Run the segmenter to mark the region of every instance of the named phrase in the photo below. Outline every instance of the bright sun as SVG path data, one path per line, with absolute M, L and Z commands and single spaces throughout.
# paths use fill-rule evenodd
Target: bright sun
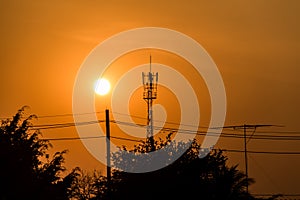
M 110 90 L 110 85 L 109 81 L 103 78 L 102 78 L 98 80 L 97 81 L 95 85 L 95 92 L 100 95 L 106 95 Z

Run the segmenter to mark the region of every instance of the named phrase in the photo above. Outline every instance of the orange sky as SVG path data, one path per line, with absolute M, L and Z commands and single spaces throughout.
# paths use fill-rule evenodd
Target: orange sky
M 72 92 L 76 74 L 85 58 L 101 42 L 111 36 L 125 30 L 140 27 L 153 26 L 174 29 L 191 37 L 201 44 L 211 56 L 218 67 L 225 84 L 227 99 L 227 113 L 225 125 L 255 124 L 259 123 L 284 125 L 283 131 L 300 131 L 299 117 L 300 109 L 300 81 L 298 77 L 300 70 L 300 38 L 299 13 L 300 5 L 299 1 L 283 0 L 262 1 L 258 0 L 244 1 L 184 1 L 178 2 L 168 1 L 29 1 L 0 1 L 0 43 L 0 89 L 1 93 L 0 106 L 0 117 L 11 117 L 23 104 L 31 107 L 30 112 L 39 116 L 72 113 Z M 296 193 L 300 191 L 298 182 L 300 178 L 299 167 L 300 169 L 299 155 L 264 155 L 250 154 L 249 159 L 249 176 L 255 178 L 257 182 L 249 189 L 256 193 Z M 87 169 L 102 168 L 100 164 L 84 149 L 80 141 L 53 141 L 56 150 L 69 149 L 66 166 L 79 166 Z M 300 151 L 298 141 L 286 141 L 280 142 L 253 140 L 247 146 L 252 150 L 279 151 Z M 42 131 L 46 137 L 73 137 L 77 135 L 74 128 Z M 221 138 L 216 146 L 222 148 L 243 149 L 243 140 Z M 41 118 L 38 123 L 72 122 L 72 117 Z M 240 163 L 240 169 L 244 169 L 242 154 L 230 153 L 230 163 Z M 135 54 L 143 57 L 148 58 L 148 52 Z M 275 130 L 273 127 L 265 130 Z M 203 104 L 207 103 L 207 98 Z

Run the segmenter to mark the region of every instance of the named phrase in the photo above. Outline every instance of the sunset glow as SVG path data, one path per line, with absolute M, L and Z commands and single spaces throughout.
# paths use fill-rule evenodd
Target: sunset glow
M 36 115 L 38 119 L 32 119 L 30 131 L 38 129 L 42 134 L 42 139 L 51 141 L 53 148 L 49 148 L 49 160 L 55 152 L 67 150 L 65 162 L 66 173 L 77 167 L 91 173 L 96 170 L 102 175 L 106 175 L 107 141 L 111 142 L 111 151 L 116 147 L 126 146 L 128 150 L 133 149 L 135 145 L 146 141 L 147 129 L 153 131 L 155 137 L 163 139 L 172 132 L 172 140 L 180 130 L 185 138 L 195 138 L 198 143 L 202 145 L 206 136 L 213 140 L 218 139 L 213 148 L 222 149 L 228 158 L 229 166 L 237 165 L 237 169 L 248 173 L 256 182 L 248 188 L 251 194 L 300 194 L 300 125 L 299 121 L 300 81 L 300 25 L 300 1 L 295 0 L 281 1 L 201 1 L 197 0 L 187 1 L 108 1 L 20 1 L 1 1 L 1 33 L 0 88 L 1 92 L 0 105 L 0 120 L 4 122 L 8 119 L 12 119 L 22 106 L 28 106 L 24 112 L 24 119 L 31 115 Z M 156 81 L 149 73 L 158 74 L 156 97 L 150 104 L 146 85 Z M 226 96 L 222 96 L 226 105 L 217 95 L 220 88 Z M 106 125 L 110 125 L 111 139 L 107 138 Z M 204 61 L 198 60 L 207 53 L 212 58 Z M 224 126 L 213 122 L 215 118 L 224 120 Z M 10 158 L 9 150 L 3 150 L 2 156 Z M 196 44 L 201 45 L 206 52 L 198 52 Z M 7 175 L 6 168 L 0 167 L 3 175 Z M 5 191 L 9 195 L 17 193 L 12 186 L 12 192 Z M 167 29 L 180 34 L 173 34 L 161 30 Z M 218 85 L 221 80 L 224 84 L 225 91 Z M 150 113 L 153 124 L 152 129 L 147 128 L 151 125 L 149 118 Z M 223 109 L 227 115 L 215 114 Z M 25 149 L 19 158 L 25 159 Z M 12 199 L 7 196 L 3 197 L 1 192 L 0 199 Z M 86 144 L 92 144 L 93 150 L 88 149 Z M 277 199 L 289 199 L 283 195 Z M 0 185 L 2 180 L 11 180 L 2 178 L 0 173 Z M 213 62 L 217 70 L 209 65 Z M 275 125 L 265 127 L 253 125 Z M 22 170 L 18 170 L 18 174 L 25 174 Z M 12 164 L 16 168 L 22 165 Z M 104 162 L 98 161 L 103 157 Z M 3 166 L 5 161 L 0 159 Z M 10 181 L 14 187 L 15 182 Z

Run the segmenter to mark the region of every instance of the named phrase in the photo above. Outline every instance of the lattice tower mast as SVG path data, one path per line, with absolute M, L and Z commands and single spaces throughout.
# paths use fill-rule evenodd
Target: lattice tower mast
M 144 86 L 143 99 L 146 101 L 147 105 L 147 115 L 148 113 L 147 120 L 147 137 L 148 139 L 153 137 L 153 113 L 152 106 L 153 102 L 157 97 L 157 90 L 158 76 L 158 72 L 154 73 L 152 71 L 151 55 L 150 58 L 150 71 L 147 73 L 142 72 L 143 88 Z

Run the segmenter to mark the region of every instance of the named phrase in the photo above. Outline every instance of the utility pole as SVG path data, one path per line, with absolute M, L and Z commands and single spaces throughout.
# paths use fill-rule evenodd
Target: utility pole
M 248 180 L 248 165 L 247 148 L 247 143 L 251 138 L 254 134 L 256 130 L 256 128 L 261 127 L 266 127 L 275 126 L 277 125 L 261 124 L 251 125 L 243 124 L 245 125 L 229 126 L 225 126 L 222 128 L 233 128 L 234 130 L 239 129 L 243 129 L 244 135 L 244 150 L 245 168 L 245 173 L 247 182 L 246 183 L 246 190 L 247 194 L 249 192 L 248 187 L 249 189 Z M 247 141 L 247 129 L 249 129 L 253 130 L 252 134 Z
M 246 130 L 246 126 L 245 123 L 243 128 L 244 130 L 244 149 L 245 165 L 245 171 L 247 183 L 246 184 L 246 191 L 248 194 L 248 165 L 247 150 L 247 142 L 246 138 L 247 138 Z
M 105 110 L 106 122 L 106 139 L 107 155 L 107 183 L 108 195 L 108 199 L 110 199 L 111 193 L 111 164 L 110 159 L 111 161 L 110 156 L 110 125 L 109 114 L 109 110 L 107 109 Z

